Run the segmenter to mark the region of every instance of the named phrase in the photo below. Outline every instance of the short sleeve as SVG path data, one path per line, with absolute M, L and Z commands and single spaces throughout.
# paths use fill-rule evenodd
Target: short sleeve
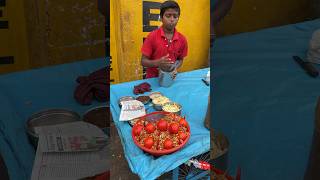
M 153 38 L 153 33 L 151 32 L 144 41 L 144 42 L 141 49 L 141 53 L 149 58 L 151 57 L 153 50 L 152 42 L 154 41 Z

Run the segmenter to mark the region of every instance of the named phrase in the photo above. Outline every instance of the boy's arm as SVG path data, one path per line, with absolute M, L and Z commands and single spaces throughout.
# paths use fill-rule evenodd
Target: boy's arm
M 178 66 L 177 64 L 176 69 L 178 69 L 182 66 L 183 62 L 183 58 L 178 59 L 176 60 L 179 61 Z
M 146 56 L 142 54 L 141 63 L 142 66 L 147 67 L 156 67 L 163 66 L 165 67 L 169 65 L 172 65 L 172 63 L 169 58 L 169 55 L 164 56 L 159 59 L 153 60 L 151 60 Z
M 146 56 L 142 54 L 141 63 L 142 66 L 145 67 L 158 67 L 159 65 L 159 61 L 157 60 L 151 60 Z

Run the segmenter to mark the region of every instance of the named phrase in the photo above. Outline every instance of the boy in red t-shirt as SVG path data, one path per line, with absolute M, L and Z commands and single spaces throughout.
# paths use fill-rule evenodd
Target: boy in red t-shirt
M 186 38 L 182 34 L 178 32 L 175 28 L 178 22 L 180 14 L 180 8 L 178 4 L 174 1 L 166 1 L 161 4 L 160 10 L 160 14 L 162 25 L 159 29 L 153 31 L 147 36 L 141 49 L 142 55 L 141 62 L 142 66 L 147 67 L 146 72 L 146 78 L 158 77 L 159 73 L 158 67 L 165 69 L 170 69 L 176 61 L 180 61 L 179 62 L 174 70 L 175 74 L 178 68 L 182 65 L 182 61 L 188 52 L 188 47 Z

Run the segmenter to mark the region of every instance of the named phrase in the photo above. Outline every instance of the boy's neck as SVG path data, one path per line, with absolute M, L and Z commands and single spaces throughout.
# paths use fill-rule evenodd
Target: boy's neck
M 170 30 L 169 30 L 164 27 L 163 26 L 163 30 L 165 34 L 173 34 L 174 33 L 174 29 Z

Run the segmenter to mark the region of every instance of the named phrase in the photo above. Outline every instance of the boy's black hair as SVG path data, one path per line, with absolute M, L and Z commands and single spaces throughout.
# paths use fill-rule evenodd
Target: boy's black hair
M 172 0 L 168 0 L 164 2 L 163 2 L 160 7 L 160 17 L 162 18 L 166 10 L 170 8 L 175 9 L 177 10 L 179 15 L 180 15 L 180 8 L 177 2 L 176 2 Z

